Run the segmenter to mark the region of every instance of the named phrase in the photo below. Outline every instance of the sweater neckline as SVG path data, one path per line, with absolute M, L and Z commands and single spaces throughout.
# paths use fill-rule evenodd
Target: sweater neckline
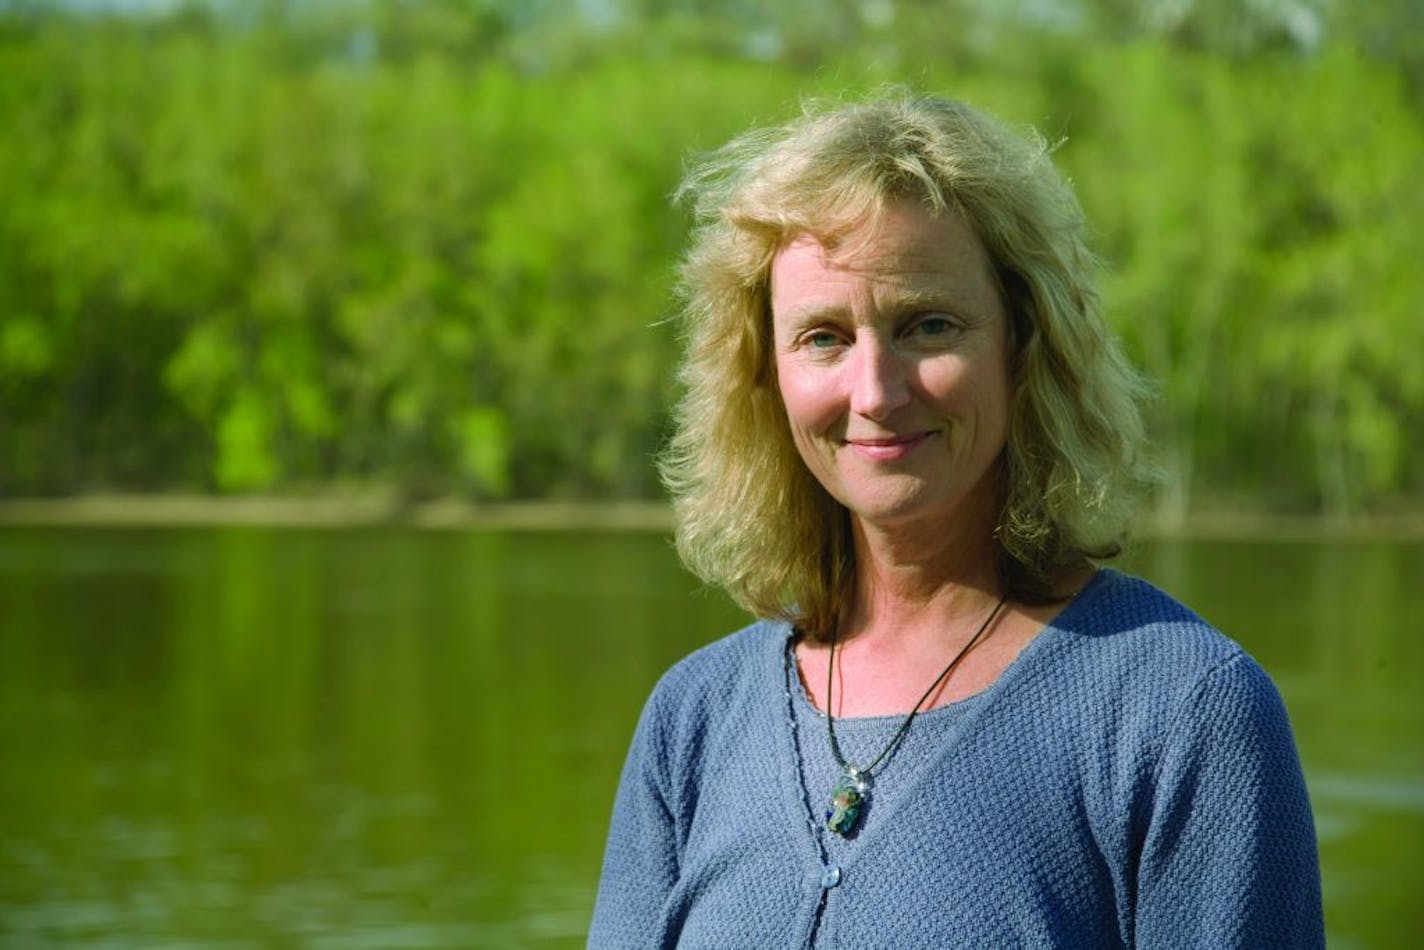
M 801 743 L 815 738 L 801 736 L 796 718 L 798 704 L 805 704 L 818 716 L 824 716 L 809 700 L 795 668 L 795 658 L 792 652 L 793 627 L 786 623 L 784 635 L 775 642 L 779 648 L 771 653 L 768 672 L 778 678 L 777 692 L 783 696 L 780 731 L 783 738 L 783 767 L 779 770 L 784 802 L 791 827 L 802 829 L 797 836 L 810 846 L 801 850 L 810 860 L 808 868 L 814 876 L 831 868 L 831 858 L 817 827 L 818 802 L 812 802 L 802 780 Z M 1065 633 L 1070 620 L 1096 598 L 1098 592 L 1118 575 L 1109 568 L 1100 568 L 1058 615 L 1051 619 L 989 686 L 970 696 L 919 715 L 924 717 L 945 709 L 958 718 L 958 726 L 930 762 L 904 779 L 913 785 L 923 782 L 930 763 L 944 759 L 975 728 L 975 724 L 1020 682 L 1031 676 L 1042 657 Z M 880 825 L 863 828 L 856 838 L 858 847 L 837 858 L 837 871 L 847 868 L 881 838 L 881 830 L 898 809 L 883 813 Z M 903 716 L 850 717 L 849 722 L 863 723 L 880 719 L 899 719 Z
M 1056 632 L 1064 618 L 1069 618 L 1089 593 L 1116 572 L 1108 568 L 1099 568 L 1088 581 L 1068 602 L 1001 671 L 993 681 L 982 689 L 961 699 L 939 705 L 915 714 L 918 720 L 933 716 L 942 710 L 949 710 L 948 715 L 962 713 L 998 692 L 999 685 L 1012 677 L 1016 669 L 1025 665 L 1038 650 L 1040 642 L 1048 635 Z M 783 663 L 789 664 L 792 695 L 798 708 L 807 709 L 815 716 L 824 720 L 827 714 L 815 706 L 806 691 L 795 657 L 795 627 L 788 624 L 782 641 Z M 837 722 L 870 724 L 879 721 L 901 722 L 905 713 L 865 716 L 837 717 Z
M 826 713 L 814 705 L 807 693 L 796 663 L 794 629 L 789 629 L 784 642 L 785 662 L 790 675 L 789 687 L 798 712 L 807 713 L 823 722 L 826 718 Z M 957 716 L 971 708 L 994 687 L 990 684 L 982 690 L 958 700 L 942 704 L 918 712 L 915 717 L 916 721 L 928 721 L 935 718 Z M 853 727 L 872 728 L 876 725 L 900 724 L 905 718 L 905 712 L 864 716 L 836 717 L 838 727 L 843 723 Z M 1000 679 L 1017 662 L 1032 642 L 1000 673 Z

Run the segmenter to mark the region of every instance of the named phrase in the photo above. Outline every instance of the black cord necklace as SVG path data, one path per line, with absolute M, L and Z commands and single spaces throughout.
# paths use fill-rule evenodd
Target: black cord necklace
M 887 745 L 869 764 L 863 767 L 846 762 L 840 750 L 835 735 L 832 698 L 836 638 L 831 639 L 826 692 L 826 712 L 828 735 L 831 752 L 842 773 L 832 789 L 825 813 L 826 826 L 833 832 L 844 837 L 854 832 L 871 791 L 872 771 L 888 757 L 903 739 L 920 708 L 939 685 L 954 669 L 990 626 L 1008 599 L 1007 592 L 998 602 L 975 633 L 955 655 L 925 691 Z

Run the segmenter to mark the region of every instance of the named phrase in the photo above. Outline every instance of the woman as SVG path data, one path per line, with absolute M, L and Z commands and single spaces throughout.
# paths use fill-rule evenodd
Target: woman
M 1323 943 L 1317 858 L 1311 814 L 1286 715 L 1270 680 L 1242 650 L 1153 586 L 1094 564 L 1116 553 L 1145 478 L 1137 381 L 1101 320 L 1078 206 L 1042 148 L 961 104 L 905 96 L 824 109 L 732 142 L 687 179 L 701 223 L 685 262 L 686 392 L 663 472 L 677 504 L 679 550 L 688 564 L 763 620 L 682 660 L 658 683 L 639 724 L 618 793 L 589 944 L 596 947 L 1315 946 Z

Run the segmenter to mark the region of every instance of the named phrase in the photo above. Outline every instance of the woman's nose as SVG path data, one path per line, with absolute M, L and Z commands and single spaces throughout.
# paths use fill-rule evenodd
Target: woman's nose
M 910 401 L 907 370 L 902 358 L 892 347 L 871 339 L 857 345 L 855 357 L 852 361 L 851 402 L 850 407 L 853 412 L 880 421 Z

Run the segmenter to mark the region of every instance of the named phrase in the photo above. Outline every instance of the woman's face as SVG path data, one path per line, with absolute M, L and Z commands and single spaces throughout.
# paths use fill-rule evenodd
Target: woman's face
M 799 237 L 778 253 L 771 268 L 771 303 L 777 376 L 793 438 L 804 462 L 829 493 L 865 522 L 885 527 L 914 522 L 946 525 L 945 518 L 993 518 L 998 507 L 997 462 L 1007 438 L 1010 396 L 1007 314 L 986 252 L 969 224 L 956 211 L 934 216 L 919 203 L 906 201 L 889 205 L 877 228 L 864 224 L 829 249 L 810 236 Z

